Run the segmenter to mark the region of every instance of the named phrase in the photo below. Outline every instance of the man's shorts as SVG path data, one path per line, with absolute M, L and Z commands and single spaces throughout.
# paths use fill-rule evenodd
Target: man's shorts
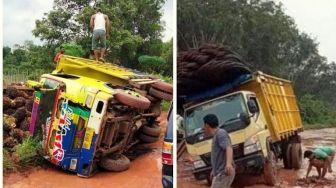
M 99 29 L 98 30 L 94 30 L 93 32 L 92 41 L 92 50 L 95 50 L 101 48 L 106 48 L 106 37 L 105 30 Z

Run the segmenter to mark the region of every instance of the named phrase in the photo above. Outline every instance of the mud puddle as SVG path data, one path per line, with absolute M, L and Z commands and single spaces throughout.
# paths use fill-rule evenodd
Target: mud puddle
M 324 180 L 318 180 L 313 176 L 317 176 L 317 171 L 313 168 L 310 174 L 311 177 L 309 179 L 305 179 L 306 171 L 307 171 L 308 161 L 305 159 L 302 164 L 302 168 L 299 170 L 290 170 L 284 169 L 282 161 L 279 161 L 277 165 L 278 167 L 278 184 L 274 187 L 284 188 L 291 187 L 300 188 L 304 187 L 327 188 L 336 188 L 336 160 L 334 160 L 332 166 L 334 173 L 327 173 Z M 300 134 L 302 139 L 302 148 L 304 152 L 307 149 L 313 149 L 319 146 L 324 145 L 328 145 L 333 146 L 336 150 L 336 128 L 326 128 L 328 129 L 310 130 L 306 130 Z M 178 162 L 178 169 L 177 182 L 178 188 L 204 188 L 208 187 L 206 181 L 198 181 L 193 177 L 192 170 L 192 164 L 188 155 L 185 152 Z M 262 176 L 237 176 L 233 185 L 233 187 L 259 188 L 263 188 L 270 187 L 265 185 Z
M 153 187 L 162 187 L 161 180 L 162 169 L 161 158 L 161 150 L 163 137 L 166 126 L 167 113 L 163 112 L 159 118 L 161 128 L 161 133 L 160 140 L 155 143 L 143 145 L 139 146 L 146 152 L 132 161 L 129 170 L 120 173 L 106 172 L 99 172 L 91 178 L 81 178 L 76 175 L 48 165 L 42 168 L 38 167 L 30 170 L 24 173 L 20 172 L 5 174 L 4 177 L 4 188 L 24 188 L 28 187 L 35 188 L 65 188 L 69 187 L 74 188 L 95 188 L 116 187 L 120 188 Z

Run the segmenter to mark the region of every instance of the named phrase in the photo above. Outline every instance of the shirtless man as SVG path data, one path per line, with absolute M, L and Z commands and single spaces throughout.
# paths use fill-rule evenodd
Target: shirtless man
M 309 160 L 309 164 L 306 177 L 307 178 L 313 166 L 317 169 L 319 177 L 319 178 L 323 178 L 328 170 L 331 174 L 332 170 L 332 162 L 335 156 L 335 152 L 331 147 L 327 146 L 323 146 L 317 148 L 313 151 L 308 150 L 304 152 L 304 158 L 308 158 Z M 322 173 L 321 171 L 322 169 Z
M 109 38 L 109 32 L 110 25 L 108 16 L 102 13 L 100 8 L 96 8 L 96 14 L 92 15 L 90 21 L 90 26 L 92 33 L 93 31 L 92 42 L 92 49 L 94 52 L 95 59 L 96 61 L 101 60 L 99 61 L 105 62 L 104 55 L 105 55 L 106 45 L 106 38 Z M 100 53 L 100 58 L 99 56 Z

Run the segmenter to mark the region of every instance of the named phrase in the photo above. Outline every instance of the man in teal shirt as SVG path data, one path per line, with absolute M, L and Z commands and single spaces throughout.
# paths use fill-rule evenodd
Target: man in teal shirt
M 308 158 L 309 160 L 309 164 L 306 177 L 308 177 L 309 174 L 311 170 L 312 166 L 316 167 L 317 171 L 318 171 L 319 177 L 324 177 L 328 167 L 328 170 L 331 174 L 332 170 L 332 162 L 335 156 L 335 152 L 332 147 L 328 146 L 321 146 L 312 151 L 310 150 L 305 151 L 304 154 L 304 158 Z M 323 169 L 322 174 L 321 173 L 321 168 Z

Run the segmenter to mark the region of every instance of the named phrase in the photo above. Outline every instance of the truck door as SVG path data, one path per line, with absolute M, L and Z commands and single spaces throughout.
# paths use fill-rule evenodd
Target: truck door
M 107 94 L 102 92 L 98 92 L 95 97 L 91 110 L 87 126 L 85 130 L 85 134 L 81 150 L 81 159 L 78 164 L 77 175 L 84 177 L 88 177 L 91 176 L 95 169 L 95 165 L 94 160 L 97 144 L 99 143 L 98 138 L 101 138 L 102 131 L 104 124 L 104 116 L 106 116 L 108 101 L 111 96 Z

